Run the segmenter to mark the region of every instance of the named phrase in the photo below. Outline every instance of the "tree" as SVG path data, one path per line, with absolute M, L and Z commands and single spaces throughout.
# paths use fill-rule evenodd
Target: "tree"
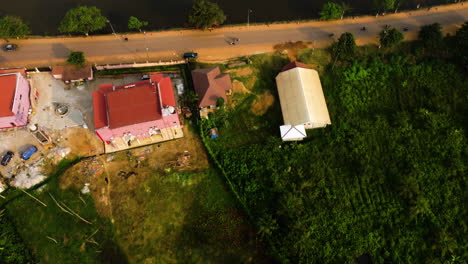
M 92 6 L 91 7 L 85 6 L 79 6 L 69 10 L 66 14 L 59 27 L 59 31 L 63 33 L 71 33 L 76 32 L 85 34 L 86 36 L 91 32 L 96 31 L 105 27 L 107 20 L 101 13 L 101 10 L 96 7 Z
M 341 58 L 351 57 L 354 56 L 356 47 L 355 39 L 353 34 L 348 32 L 344 32 L 340 37 L 337 42 L 336 42 L 331 46 L 331 50 L 333 55 L 336 59 Z
M 219 107 L 223 107 L 225 102 L 224 99 L 225 98 L 219 97 L 218 96 L 216 105 Z
M 344 13 L 344 8 L 342 5 L 335 3 L 331 2 L 327 2 L 329 3 L 324 4 L 319 14 L 320 14 L 320 19 L 324 20 L 337 19 L 341 18 Z
M 434 24 L 422 26 L 419 32 L 419 38 L 422 44 L 425 48 L 434 49 L 439 48 L 442 43 L 443 39 L 442 30 L 441 32 L 442 26 L 438 23 L 434 23 Z
M 128 23 L 128 28 L 131 29 L 136 29 L 140 31 L 141 33 L 141 27 L 149 25 L 147 21 L 142 21 L 137 18 L 138 17 L 130 16 Z
M 258 223 L 258 233 L 262 238 L 270 236 L 278 229 L 278 225 L 276 221 L 272 216 L 268 215 L 264 215 L 263 217 L 259 218 Z
M 78 66 L 82 66 L 85 64 L 86 60 L 83 52 L 79 51 L 72 51 L 68 56 L 67 63 Z
M 343 2 L 340 4 L 342 8 L 342 13 L 340 19 L 343 19 L 345 13 L 350 11 L 351 9 L 352 11 L 352 7 L 348 4 Z
M 378 10 L 379 11 L 386 11 L 394 8 L 395 6 L 395 0 L 373 0 L 373 4 L 374 8 Z
M 459 30 L 457 30 L 455 37 L 455 47 L 458 51 L 457 53 L 459 57 L 459 59 L 464 67 L 464 68 L 468 70 L 468 22 L 465 22 Z
M 403 33 L 398 30 L 394 28 L 390 28 L 392 29 L 387 29 L 380 32 L 379 37 L 380 35 L 380 42 L 382 46 L 387 47 L 393 47 L 399 44 L 404 38 Z
M 22 37 L 31 33 L 29 27 L 24 23 L 20 17 L 12 16 L 4 16 L 4 17 L 0 19 L 0 37 L 3 38 L 15 38 Z
M 188 18 L 188 23 L 196 28 L 199 28 L 204 30 L 208 28 L 208 27 L 217 26 L 221 24 L 226 20 L 226 16 L 224 14 L 223 10 L 215 3 L 205 0 L 200 0 L 195 2 L 192 8 L 192 10 Z

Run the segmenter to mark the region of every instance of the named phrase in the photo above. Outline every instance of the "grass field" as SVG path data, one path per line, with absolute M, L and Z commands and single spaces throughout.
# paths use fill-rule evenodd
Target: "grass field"
M 123 248 L 131 263 L 257 263 L 261 261 L 255 245 L 255 232 L 246 221 L 245 217 L 237 207 L 236 202 L 225 188 L 217 173 L 212 168 L 204 171 L 195 173 L 155 173 L 147 180 L 138 186 L 114 208 L 116 240 Z
M 38 263 L 266 263 L 270 262 L 263 254 L 263 245 L 256 240 L 257 233 L 225 186 L 217 171 L 210 168 L 204 149 L 197 136 L 187 129 L 185 138 L 145 148 L 114 154 L 112 161 L 105 161 L 105 169 L 99 169 L 106 157 L 85 159 L 67 170 L 58 169 L 45 185 L 29 193 L 42 202 L 40 202 L 18 191 L 13 191 L 9 197 L 16 197 L 5 206 L 25 244 L 29 247 Z M 174 168 L 173 162 L 183 150 L 189 151 L 191 158 L 190 166 L 186 168 Z M 91 194 L 84 194 L 80 192 L 86 182 L 90 183 Z M 137 173 L 124 179 L 118 174 L 123 170 Z M 146 159 L 140 162 L 143 152 Z M 144 152 L 148 149 L 155 149 L 150 153 Z
M 6 207 L 18 231 L 25 243 L 31 250 L 38 263 L 126 263 L 125 256 L 121 254 L 119 248 L 112 240 L 112 227 L 107 219 L 100 217 L 96 212 L 93 199 L 86 195 L 81 195 L 78 189 L 71 189 L 61 190 L 58 183 L 60 175 L 52 175 L 47 183 L 31 194 L 46 205 L 45 206 L 28 195 L 19 195 L 17 190 L 14 194 L 19 196 L 9 202 Z M 72 211 L 85 220 L 79 219 Z M 60 207 L 64 208 L 68 213 L 64 212 Z
M 332 62 L 324 50 L 303 49 L 296 53 L 299 59 L 320 72 L 321 81 L 332 123 L 324 129 L 310 130 L 305 141 L 289 143 L 281 142 L 277 125 L 282 123 L 277 100 L 264 115 L 259 117 L 249 112 L 253 99 L 270 90 L 276 97 L 274 79 L 288 59 L 290 52 L 252 56 L 248 66 L 255 74 L 251 76 L 233 76 L 235 80 L 243 82 L 249 92 L 233 98 L 239 100 L 234 107 L 215 112 L 207 121 L 202 122 L 202 133 L 206 135 L 212 127 L 218 127 L 220 136 L 216 140 L 206 139 L 207 147 L 241 201 L 255 222 L 260 235 L 268 244 L 268 253 L 283 263 L 355 263 L 358 257 L 368 257 L 375 263 L 465 263 L 467 258 L 466 244 L 466 201 L 462 186 L 467 186 L 466 167 L 467 147 L 466 134 L 467 98 L 459 95 L 466 93 L 466 68 L 459 67 L 458 53 L 450 56 L 450 51 L 441 51 L 442 56 L 428 52 L 422 53 L 415 43 L 405 43 L 396 49 L 381 49 L 371 46 L 358 47 L 353 57 Z

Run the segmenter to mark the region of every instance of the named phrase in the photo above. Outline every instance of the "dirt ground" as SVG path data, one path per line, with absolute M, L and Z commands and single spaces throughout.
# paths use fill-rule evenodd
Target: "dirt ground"
M 287 54 L 290 60 L 290 61 L 294 61 L 297 59 L 297 55 L 298 51 L 303 49 L 308 48 L 310 43 L 306 43 L 302 41 L 299 41 L 295 42 L 289 42 L 278 44 L 273 47 L 276 52 L 283 54 Z
M 259 96 L 253 104 L 251 110 L 255 115 L 260 116 L 264 115 L 267 111 L 273 104 L 275 100 L 274 96 L 269 92 L 271 91 L 266 91 L 266 92 Z
M 152 49 L 148 52 L 143 49 L 134 49 L 122 48 L 123 42 L 115 43 L 116 38 L 112 35 L 107 35 L 83 37 L 68 37 L 38 38 L 22 40 L 18 40 L 18 45 L 35 45 L 39 47 L 45 45 L 52 45 L 78 49 L 82 47 L 87 51 L 91 52 L 103 46 L 102 42 L 109 42 L 110 51 L 115 50 L 114 54 L 98 54 L 88 55 L 87 59 L 94 63 L 114 63 L 144 61 L 149 57 L 151 61 L 179 59 L 184 50 L 194 49 L 184 43 L 200 36 L 217 35 L 228 35 L 249 32 L 257 33 L 260 37 L 264 32 L 275 31 L 295 31 L 301 28 L 313 27 L 318 28 L 332 27 L 342 31 L 345 26 L 353 27 L 364 24 L 379 24 L 401 20 L 405 20 L 416 25 L 420 26 L 421 22 L 436 22 L 430 20 L 431 16 L 444 12 L 455 10 L 464 15 L 466 11 L 466 2 L 452 4 L 398 13 L 375 16 L 347 17 L 341 20 L 325 21 L 311 21 L 286 23 L 233 26 L 224 26 L 211 31 L 187 30 L 173 30 L 169 31 L 128 34 L 132 42 L 142 42 L 147 40 L 156 43 L 165 38 L 177 38 L 177 45 L 171 44 L 163 49 Z M 237 45 L 233 47 L 226 48 L 225 43 L 221 46 L 214 44 L 210 47 L 206 45 L 195 47 L 200 55 L 199 61 L 208 62 L 218 62 L 241 56 L 264 53 L 273 51 L 273 45 L 279 42 L 267 43 L 252 38 L 248 45 Z M 56 63 L 63 63 L 66 49 L 61 50 L 59 55 L 53 53 L 54 49 L 45 51 L 49 57 L 38 58 L 30 55 L 38 52 L 35 48 L 27 52 L 9 54 L 10 59 L 2 61 L 2 65 L 7 66 L 21 65 L 25 66 L 52 65 Z M 356 39 L 358 45 L 378 43 L 378 38 L 374 35 L 363 35 Z M 332 42 L 332 38 L 321 38 L 314 41 L 313 46 L 318 48 L 327 46 Z M 458 27 L 454 24 L 444 25 L 444 33 L 453 33 Z M 417 38 L 417 30 L 404 35 L 406 40 L 413 40 Z M 291 40 L 301 40 L 299 39 L 287 39 Z
M 87 159 L 77 164 L 67 171 L 60 179 L 60 187 L 65 188 L 72 186 L 82 189 L 87 183 L 91 195 L 96 202 L 96 208 L 100 214 L 112 218 L 112 203 L 120 202 L 125 197 L 113 196 L 112 193 L 130 193 L 141 183 L 145 181 L 156 171 L 162 172 L 179 171 L 197 171 L 205 169 L 209 167 L 208 158 L 201 140 L 188 126 L 184 126 L 184 138 L 112 154 L 103 155 Z M 70 130 L 69 135 L 80 132 Z M 79 148 L 80 144 L 75 147 Z
M 253 72 L 252 68 L 248 67 L 242 67 L 244 68 L 236 69 L 232 69 L 225 72 L 233 74 L 236 76 L 241 77 L 245 77 L 251 75 Z
M 104 148 L 103 143 L 91 130 L 78 127 L 71 127 L 73 128 L 68 128 L 61 131 L 61 138 L 60 145 L 71 148 L 71 155 L 77 155 L 83 157 L 95 156 L 104 152 Z
M 239 80 L 235 80 L 232 82 L 233 92 L 235 94 L 251 93 L 250 92 L 244 85 L 243 82 L 237 81 Z

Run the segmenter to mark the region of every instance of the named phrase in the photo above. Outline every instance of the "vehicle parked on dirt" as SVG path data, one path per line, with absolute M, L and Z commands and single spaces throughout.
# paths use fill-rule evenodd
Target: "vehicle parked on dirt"
M 17 49 L 18 45 L 16 44 L 5 44 L 2 46 L 2 50 L 5 51 L 15 51 Z
M 28 160 L 32 155 L 38 151 L 38 149 L 33 145 L 32 145 L 26 149 L 21 155 L 21 158 L 24 160 Z
M 198 57 L 198 53 L 192 52 L 186 52 L 188 53 L 184 53 L 184 56 L 183 54 L 184 59 L 191 58 L 196 58 Z
M 11 151 L 7 151 L 7 152 L 3 157 L 1 161 L 1 165 L 5 166 L 9 165 L 8 164 L 11 160 L 14 155 L 15 154 Z

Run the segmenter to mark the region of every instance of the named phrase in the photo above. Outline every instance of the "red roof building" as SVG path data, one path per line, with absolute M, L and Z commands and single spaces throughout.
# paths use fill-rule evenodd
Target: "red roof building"
M 284 72 L 294 68 L 301 68 L 308 69 L 310 68 L 306 66 L 306 65 L 302 63 L 297 61 L 294 61 L 289 63 L 283 67 L 282 72 Z
M 177 107 L 172 84 L 170 77 L 166 77 L 161 74 L 151 75 L 149 80 L 146 80 L 119 86 L 115 86 L 112 84 L 107 84 L 100 86 L 98 91 L 93 91 L 94 123 L 96 132 L 101 139 L 109 145 L 115 140 L 125 138 L 124 142 L 137 139 L 150 137 L 153 135 L 162 135 L 164 140 L 172 139 L 171 134 L 173 128 L 177 129 L 181 127 L 178 115 L 176 111 Z
M 28 120 L 28 113 L 30 105 L 29 96 L 30 89 L 28 81 L 23 76 L 21 73 L 16 71 L 10 73 L 0 74 L 0 129 L 14 127 L 23 126 L 27 124 Z
M 52 74 L 54 78 L 68 82 L 91 80 L 93 79 L 93 73 L 92 66 L 90 65 L 79 66 L 71 65 L 66 65 L 62 66 L 53 66 L 52 69 L 51 74 Z
M 226 92 L 232 91 L 232 86 L 231 79 L 229 74 L 221 74 L 219 67 L 214 67 L 212 68 L 198 69 L 192 71 L 192 76 L 194 87 L 199 99 L 199 108 L 210 107 L 216 106 L 218 98 L 223 98 L 226 102 Z

